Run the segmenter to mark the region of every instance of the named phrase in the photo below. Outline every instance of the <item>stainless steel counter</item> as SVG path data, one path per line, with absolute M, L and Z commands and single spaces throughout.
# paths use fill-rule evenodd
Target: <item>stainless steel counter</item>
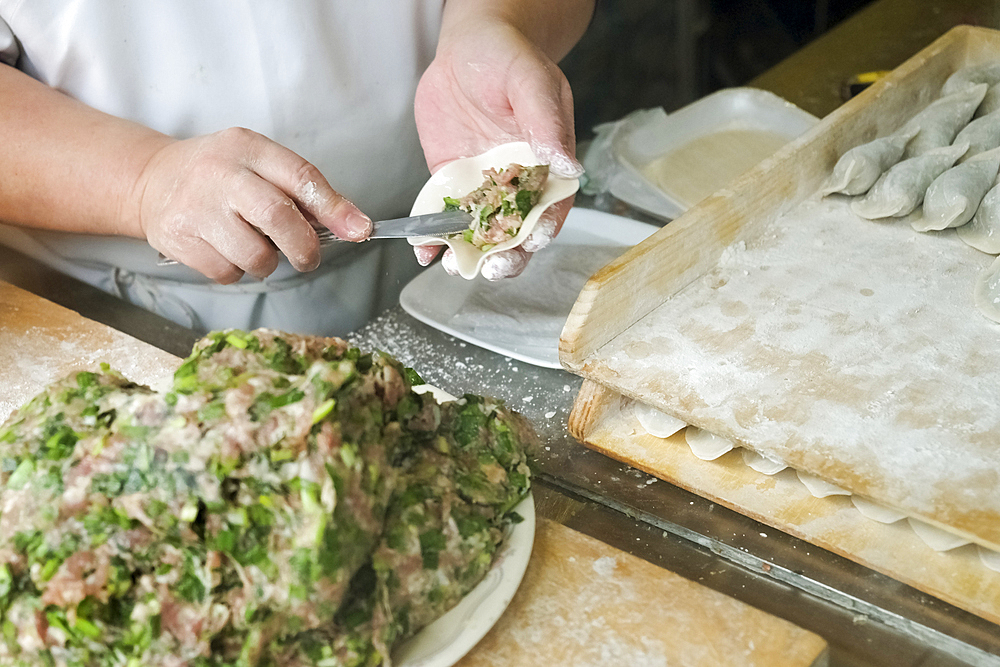
M 820 634 L 830 643 L 832 666 L 879 665 L 1000 665 L 1000 628 L 886 577 L 586 449 L 566 434 L 566 421 L 581 380 L 567 372 L 529 366 L 469 345 L 418 322 L 396 307 L 349 337 L 357 344 L 386 350 L 420 371 L 426 380 L 454 394 L 469 391 L 495 395 L 530 417 L 545 443 L 540 462 L 542 481 L 536 495 L 539 513 Z M 964 22 L 1000 27 L 1000 4 L 969 0 L 879 0 L 750 84 L 773 91 L 820 117 L 840 105 L 840 83 L 857 72 L 893 68 L 953 25 Z M 0 277 L 176 354 L 184 356 L 195 338 L 194 333 L 36 265 L 25 257 L 0 249 Z

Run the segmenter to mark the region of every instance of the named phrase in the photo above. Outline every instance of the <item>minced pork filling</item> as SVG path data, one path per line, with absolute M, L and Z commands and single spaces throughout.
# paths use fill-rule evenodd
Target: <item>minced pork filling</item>
M 499 171 L 492 168 L 483 171 L 484 181 L 480 187 L 460 199 L 444 197 L 445 210 L 461 209 L 472 214 L 473 219 L 469 229 L 462 232 L 464 240 L 485 251 L 516 236 L 529 212 L 539 201 L 549 173 L 548 165 L 528 166 L 511 164 Z
M 365 666 L 388 664 L 391 647 L 448 610 L 486 575 L 508 526 L 520 519 L 512 509 L 529 490 L 528 451 L 538 444 L 528 422 L 496 401 L 471 395 L 447 404 L 411 390 L 417 375 L 384 353 L 363 354 L 340 339 L 295 336 L 269 330 L 231 331 L 208 334 L 176 372 L 171 389 L 163 394 L 130 382 L 111 369 L 75 374 L 48 387 L 0 426 L 0 664 L 20 666 L 194 667 Z

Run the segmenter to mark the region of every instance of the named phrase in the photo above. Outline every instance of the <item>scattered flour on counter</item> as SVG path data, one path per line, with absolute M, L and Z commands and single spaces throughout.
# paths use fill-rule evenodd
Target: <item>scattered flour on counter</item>
M 594 561 L 593 568 L 594 572 L 600 576 L 607 577 L 612 575 L 617 567 L 617 561 L 614 557 L 603 556 Z

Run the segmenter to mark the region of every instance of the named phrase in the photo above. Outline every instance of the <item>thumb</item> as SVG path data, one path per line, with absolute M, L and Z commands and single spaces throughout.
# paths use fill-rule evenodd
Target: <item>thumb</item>
M 575 138 L 572 94 L 567 80 L 557 66 L 552 62 L 535 61 L 517 76 L 512 77 L 513 86 L 509 98 L 514 116 L 522 135 L 527 141 L 540 161 L 549 165 L 553 174 L 565 178 L 576 178 L 583 174 L 584 169 L 575 156 Z

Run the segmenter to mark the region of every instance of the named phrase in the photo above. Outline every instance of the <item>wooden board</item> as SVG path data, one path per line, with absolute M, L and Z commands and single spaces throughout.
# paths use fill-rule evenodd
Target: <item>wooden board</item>
M 563 332 L 560 358 L 567 368 L 630 397 L 855 492 L 1000 551 L 1000 385 L 1000 368 L 988 360 L 1000 358 L 1000 327 L 982 317 L 971 302 L 973 283 L 990 258 L 963 245 L 952 232 L 921 236 L 904 224 L 865 222 L 850 212 L 845 198 L 819 201 L 816 192 L 844 150 L 897 128 L 936 95 L 945 78 L 961 66 L 1000 58 L 1000 32 L 965 27 L 953 30 L 724 191 L 719 192 L 594 276 L 583 291 Z
M 757 472 L 746 465 L 737 449 L 711 462 L 694 457 L 681 432 L 666 439 L 648 435 L 635 417 L 632 409 L 633 401 L 590 381 L 584 382 L 571 414 L 569 427 L 574 437 L 601 452 L 750 517 L 875 570 L 1000 625 L 1000 573 L 983 566 L 975 544 L 940 553 L 933 550 L 903 521 L 886 525 L 862 516 L 847 496 L 813 497 L 790 468 L 772 477 Z
M 125 334 L 85 318 L 74 312 L 4 282 L 0 280 L 0 364 L 3 380 L 0 384 L 0 424 L 12 412 L 52 382 L 76 371 L 97 370 L 102 362 L 107 363 L 133 381 L 149 385 L 171 375 L 180 362 L 178 358 Z
M 598 667 L 607 665 L 736 666 L 765 666 L 789 664 L 826 664 L 826 647 L 822 639 L 786 623 L 780 623 L 739 602 L 544 518 L 537 526 L 532 560 L 522 583 L 506 613 L 469 656 L 459 662 L 460 667 L 498 667 L 535 664 Z
M 625 658 L 663 656 L 657 664 L 684 665 L 773 665 L 787 667 L 826 664 L 826 643 L 814 634 L 552 522 L 540 520 L 527 576 L 499 625 L 464 659 L 463 665 L 517 666 L 534 663 L 541 654 L 549 665 L 623 664 Z M 5 379 L 0 385 L 0 422 L 48 383 L 72 371 L 97 368 L 102 361 L 110 364 L 135 381 L 152 384 L 171 374 L 180 360 L 131 337 L 84 318 L 78 314 L 0 281 L 0 365 Z M 566 640 L 553 645 L 552 638 Z

